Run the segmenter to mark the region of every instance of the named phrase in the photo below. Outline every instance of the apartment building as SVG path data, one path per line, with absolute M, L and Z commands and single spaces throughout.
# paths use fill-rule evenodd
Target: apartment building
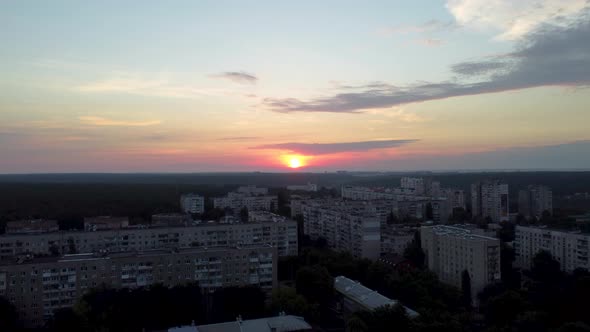
M 515 251 L 515 265 L 524 269 L 531 269 L 535 255 L 541 250 L 548 251 L 560 264 L 560 268 L 564 271 L 571 272 L 578 268 L 582 268 L 590 270 L 589 256 L 590 252 L 590 234 L 586 234 L 578 232 L 570 232 L 543 227 L 523 226 L 516 226 L 515 233 L 515 239 L 513 243 Z
M 301 209 L 304 220 L 304 233 L 314 239 L 322 237 L 326 239 L 329 246 L 333 249 L 350 252 L 353 256 L 372 259 L 379 259 L 381 241 L 380 230 L 381 221 L 387 215 L 381 216 L 375 206 L 366 202 L 354 202 L 338 200 L 312 200 L 303 202 Z
M 256 211 L 260 210 L 271 211 L 277 208 L 277 196 L 269 195 L 256 195 L 246 192 L 230 192 L 224 197 L 213 198 L 214 207 L 224 209 L 228 208 L 237 212 L 246 207 L 250 211 Z M 261 187 L 256 189 L 262 189 Z
M 478 294 L 488 285 L 501 279 L 500 264 L 500 240 L 496 238 L 477 234 L 466 228 L 458 226 L 448 226 L 439 225 L 427 227 L 421 227 L 421 246 L 425 254 L 426 263 L 429 269 L 438 275 L 440 281 L 460 289 L 462 285 L 462 277 L 463 271 L 468 271 L 471 282 L 471 292 L 475 303 Z
M 463 190 L 456 189 L 450 188 L 443 188 L 445 189 L 441 189 L 441 196 L 446 198 L 446 199 L 449 203 L 451 210 L 455 208 L 461 208 L 466 209 L 466 205 L 465 194 Z
M 533 217 L 540 218 L 543 214 L 546 211 L 552 214 L 553 208 L 553 198 L 551 189 L 545 186 L 533 185 L 534 186 L 529 186 L 525 189 L 519 191 L 518 204 L 519 213 L 526 217 L 532 218 Z
M 196 194 L 187 194 L 181 195 L 180 202 L 181 211 L 185 213 L 196 214 L 200 214 L 204 213 L 205 209 L 204 197 Z
M 28 254 L 37 255 L 55 255 L 59 253 L 78 253 L 97 252 L 103 250 L 114 252 L 137 251 L 164 248 L 212 247 L 255 244 L 256 245 L 269 244 L 276 247 L 280 256 L 297 255 L 298 250 L 297 235 L 297 223 L 290 219 L 275 217 L 265 217 L 258 216 L 255 221 L 244 223 L 237 222 L 233 223 L 207 222 L 192 226 L 166 227 L 149 227 L 145 226 L 115 230 L 58 232 L 42 234 L 0 235 L 0 259 L 8 259 L 15 256 Z
M 104 216 L 99 216 L 97 217 L 88 217 L 84 218 L 84 229 L 87 231 L 108 230 L 125 228 L 129 227 L 129 217 Z
M 254 196 L 263 195 L 268 195 L 268 188 L 260 187 L 255 186 L 257 185 L 248 185 L 246 186 L 241 186 L 237 188 L 236 192 L 249 195 L 256 195 Z
M 501 183 L 499 180 L 490 180 L 471 184 L 471 194 L 472 212 L 474 216 L 485 218 L 489 217 L 494 222 L 509 221 L 509 191 L 508 184 Z
M 402 255 L 407 247 L 414 239 L 416 230 L 411 227 L 397 227 L 393 225 L 382 225 L 381 230 L 381 255 L 391 254 Z
M 58 224 L 56 220 L 34 219 L 28 220 L 10 221 L 6 223 L 5 232 L 7 234 L 35 234 L 44 233 L 55 232 L 59 230 Z
M 318 187 L 317 184 L 311 183 L 306 183 L 308 184 L 300 185 L 289 185 L 287 186 L 287 190 L 296 191 L 301 191 L 316 192 L 318 191 Z
M 425 186 L 424 179 L 422 178 L 402 177 L 400 181 L 401 183 L 401 188 L 404 189 L 413 191 L 416 195 L 421 195 L 425 194 Z
M 189 282 L 198 282 L 204 292 L 211 292 L 221 287 L 247 285 L 256 285 L 269 292 L 277 285 L 277 249 L 270 246 L 242 246 L 240 247 L 221 247 L 212 249 L 198 248 L 183 249 L 174 251 L 166 250 L 101 254 L 81 254 L 56 257 L 35 258 L 0 264 L 0 294 L 16 306 L 20 318 L 30 327 L 41 327 L 44 321 L 53 315 L 54 310 L 73 306 L 80 297 L 92 288 L 102 285 L 117 288 L 134 288 L 158 283 L 170 287 Z

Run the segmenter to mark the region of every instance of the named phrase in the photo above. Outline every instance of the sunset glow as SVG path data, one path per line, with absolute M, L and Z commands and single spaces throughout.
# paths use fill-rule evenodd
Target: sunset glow
M 283 164 L 292 169 L 297 169 L 308 165 L 306 161 L 308 158 L 304 156 L 300 155 L 286 155 L 281 157 L 281 160 Z
M 298 158 L 294 157 L 289 160 L 289 167 L 294 168 L 298 168 L 302 166 L 301 160 Z

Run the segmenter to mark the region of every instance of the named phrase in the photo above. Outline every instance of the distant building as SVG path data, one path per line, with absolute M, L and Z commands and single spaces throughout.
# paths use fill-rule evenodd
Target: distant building
M 225 209 L 227 208 L 231 209 L 235 212 L 239 212 L 244 207 L 248 209 L 248 211 L 253 211 L 262 210 L 271 211 L 277 208 L 278 201 L 277 200 L 277 196 L 273 195 L 247 193 L 242 191 L 243 192 L 231 192 L 226 195 L 228 196 L 222 197 L 214 198 L 213 202 L 215 208 Z M 267 189 L 265 188 L 255 188 L 258 189 Z
M 190 215 L 183 213 L 162 213 L 158 214 L 151 215 L 151 227 L 168 227 L 185 226 L 190 225 L 192 221 Z
M 425 194 L 425 190 L 424 179 L 422 178 L 402 177 L 401 180 L 401 188 L 404 189 L 411 190 L 417 195 L 421 195 Z
M 371 311 L 384 306 L 394 306 L 398 304 L 398 301 L 390 299 L 379 293 L 366 287 L 360 283 L 343 276 L 339 276 L 334 279 L 334 289 L 339 295 L 338 307 L 346 317 L 358 311 L 365 310 Z M 404 306 L 406 312 L 410 318 L 415 318 L 419 316 L 417 312 Z
M 243 246 L 241 247 L 221 247 L 213 249 L 184 249 L 176 251 L 162 250 L 139 252 L 113 253 L 106 255 L 86 254 L 68 255 L 61 257 L 50 257 L 0 264 L 0 294 L 13 303 L 27 327 L 41 327 L 45 320 L 51 317 L 56 309 L 71 307 L 82 296 L 89 290 L 103 284 L 116 288 L 133 288 L 160 283 L 167 287 L 196 281 L 204 292 L 211 292 L 219 288 L 230 286 L 253 285 L 259 286 L 264 290 L 271 291 L 277 284 L 277 249 L 270 246 Z
M 303 191 L 316 192 L 318 191 L 318 187 L 317 184 L 309 183 L 308 183 L 304 185 L 291 185 L 287 186 L 288 191 L 289 190 L 296 191 Z
M 448 188 L 446 188 L 441 190 L 441 196 L 445 197 L 449 203 L 451 210 L 457 208 L 461 208 L 466 209 L 466 205 L 465 194 L 463 190 Z
M 169 332 L 289 332 L 312 331 L 312 327 L 302 317 L 290 315 L 278 315 L 280 316 L 247 320 L 243 320 L 239 316 L 235 321 L 213 324 L 206 325 L 174 327 L 167 330 Z
M 247 186 L 240 186 L 236 191 L 236 192 L 249 195 L 256 195 L 254 196 L 263 195 L 267 195 L 268 193 L 268 188 L 258 187 L 255 185 L 249 185 Z
M 472 214 L 483 218 L 490 218 L 494 222 L 509 221 L 509 191 L 508 184 L 504 184 L 497 180 L 489 180 L 486 181 L 475 183 L 471 185 L 471 192 Z
M 30 219 L 28 220 L 10 221 L 6 223 L 5 232 L 7 234 L 36 234 L 45 233 L 56 232 L 60 229 L 56 220 L 34 219 Z
M 461 289 L 462 285 L 462 277 L 464 270 L 469 273 L 471 284 L 471 292 L 475 302 L 478 294 L 488 285 L 501 279 L 500 260 L 500 240 L 496 238 L 477 234 L 468 229 L 457 226 L 438 226 L 421 227 L 421 245 L 426 257 L 426 264 L 430 270 L 437 274 L 441 282 L 454 286 Z
M 125 228 L 129 227 L 129 217 L 99 216 L 97 217 L 88 217 L 84 218 L 84 229 L 87 231 L 112 230 Z
M 356 186 L 342 186 L 341 191 L 341 197 L 345 199 L 358 200 L 394 200 L 398 198 L 399 193 L 388 189 L 360 187 Z
M 58 232 L 39 234 L 12 234 L 0 235 L 0 260 L 28 254 L 35 255 L 51 255 L 57 253 L 70 253 L 72 245 L 79 253 L 97 252 L 104 250 L 112 252 L 138 251 L 163 248 L 171 248 L 205 247 L 209 248 L 242 245 L 260 245 L 269 244 L 276 247 L 280 256 L 298 255 L 297 225 L 295 221 L 277 216 L 254 216 L 256 221 L 246 223 L 234 222 L 236 223 L 208 222 L 190 226 L 166 227 L 148 227 L 143 225 L 115 230 Z
M 551 215 L 553 211 L 553 198 L 551 189 L 545 186 L 535 185 L 537 186 L 529 186 L 525 189 L 519 191 L 518 204 L 519 213 L 526 217 L 532 218 L 533 217 L 540 218 L 546 210 Z
M 381 230 L 381 256 L 388 254 L 392 254 L 403 255 L 404 251 L 413 240 L 414 239 L 416 230 L 411 228 L 392 227 L 388 225 L 382 225 Z
M 185 213 L 196 214 L 202 214 L 205 210 L 204 197 L 199 195 L 193 194 L 185 194 L 181 196 L 180 201 L 181 211 Z
M 534 257 L 542 250 L 550 253 L 560 264 L 560 268 L 564 271 L 571 272 L 578 268 L 590 270 L 590 234 L 575 232 L 571 232 L 541 227 L 516 226 L 515 233 L 515 239 L 513 243 L 515 252 L 515 265 L 524 269 L 531 269 Z

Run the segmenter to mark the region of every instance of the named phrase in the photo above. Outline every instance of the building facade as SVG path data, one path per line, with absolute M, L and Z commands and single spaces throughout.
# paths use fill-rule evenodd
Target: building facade
M 35 255 L 54 255 L 74 252 L 79 253 L 98 252 L 102 250 L 113 252 L 139 251 L 152 249 L 167 248 L 212 247 L 243 245 L 258 245 L 269 244 L 276 247 L 280 256 L 297 255 L 298 250 L 297 235 L 297 222 L 284 218 L 278 218 L 264 219 L 260 217 L 256 222 L 224 224 L 215 222 L 203 223 L 194 226 L 180 227 L 139 227 L 115 230 L 58 232 L 42 234 L 0 235 L 0 259 L 9 259 L 15 256 L 30 254 Z
M 468 271 L 471 282 L 471 293 L 475 301 L 478 294 L 488 285 L 501 279 L 500 260 L 500 239 L 476 234 L 470 230 L 456 226 L 438 226 L 421 227 L 421 246 L 425 254 L 425 258 L 428 269 L 436 273 L 441 281 L 461 289 L 463 272 Z
M 350 252 L 353 256 L 361 258 L 378 259 L 380 255 L 381 240 L 380 227 L 382 220 L 385 216 L 380 216 L 376 207 L 366 202 L 350 202 L 338 200 L 313 200 L 304 202 L 301 206 L 301 210 L 304 220 L 304 233 L 314 239 L 325 238 L 330 247 L 337 250 Z
M 486 181 L 475 183 L 471 185 L 471 192 L 472 214 L 483 218 L 491 218 L 492 221 L 498 223 L 498 222 L 509 221 L 509 189 L 508 184 L 504 184 L 497 180 L 489 180 Z
M 269 246 L 245 246 L 209 249 L 187 249 L 175 251 L 159 250 L 140 252 L 116 253 L 105 255 L 85 254 L 69 255 L 61 257 L 40 258 L 17 262 L 0 264 L 0 294 L 14 304 L 22 321 L 29 327 L 42 326 L 44 321 L 53 315 L 54 310 L 73 306 L 79 298 L 89 290 L 102 285 L 115 288 L 134 288 L 158 283 L 169 287 L 190 282 L 198 282 L 203 292 L 211 292 L 222 287 L 248 285 L 256 285 L 270 292 L 277 284 L 277 268 L 276 249 Z
M 181 196 L 180 201 L 181 211 L 185 213 L 196 214 L 200 214 L 204 213 L 205 209 L 204 197 L 199 195 L 193 194 L 186 194 Z
M 5 232 L 7 234 L 37 234 L 44 233 L 55 232 L 59 230 L 58 223 L 56 220 L 32 219 L 33 220 L 28 220 L 10 221 L 6 223 Z
M 551 215 L 553 211 L 553 198 L 551 189 L 545 186 L 536 185 L 534 186 L 529 186 L 525 189 L 519 191 L 518 204 L 519 213 L 526 217 L 532 218 L 533 217 L 540 218 L 546 210 Z
M 585 234 L 577 232 L 570 232 L 540 227 L 516 226 L 514 243 L 515 255 L 515 264 L 522 269 L 530 269 L 536 254 L 543 250 L 549 252 L 560 264 L 560 268 L 564 271 L 571 272 L 578 268 L 590 270 L 590 264 L 589 260 L 590 250 L 590 234 Z
M 269 195 L 254 195 L 242 192 L 230 192 L 224 197 L 213 198 L 214 207 L 217 208 L 224 209 L 229 208 L 238 213 L 244 207 L 248 209 L 248 211 L 257 211 L 262 210 L 267 211 L 271 211 L 277 208 L 277 196 Z

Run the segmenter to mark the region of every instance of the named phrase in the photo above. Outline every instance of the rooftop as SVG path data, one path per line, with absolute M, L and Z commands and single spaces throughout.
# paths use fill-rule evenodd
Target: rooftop
M 215 324 L 195 326 L 189 326 L 177 327 L 168 329 L 168 332 L 272 332 L 286 332 L 311 330 L 311 327 L 302 317 L 290 315 L 283 315 L 281 316 L 248 320 L 239 320 Z
M 390 299 L 379 293 L 366 287 L 360 283 L 343 276 L 337 276 L 334 281 L 334 286 L 335 290 L 345 296 L 359 304 L 365 308 L 371 310 L 373 310 L 386 305 L 396 305 L 399 301 Z M 412 318 L 419 316 L 417 312 L 404 306 L 409 317 Z
M 497 241 L 498 239 L 494 237 L 482 235 L 480 234 L 474 233 L 470 226 L 458 225 L 454 225 L 450 226 L 446 225 L 437 225 L 433 226 L 425 226 L 432 229 L 434 233 L 438 235 L 445 236 L 460 237 L 465 239 L 480 240 L 490 240 Z

